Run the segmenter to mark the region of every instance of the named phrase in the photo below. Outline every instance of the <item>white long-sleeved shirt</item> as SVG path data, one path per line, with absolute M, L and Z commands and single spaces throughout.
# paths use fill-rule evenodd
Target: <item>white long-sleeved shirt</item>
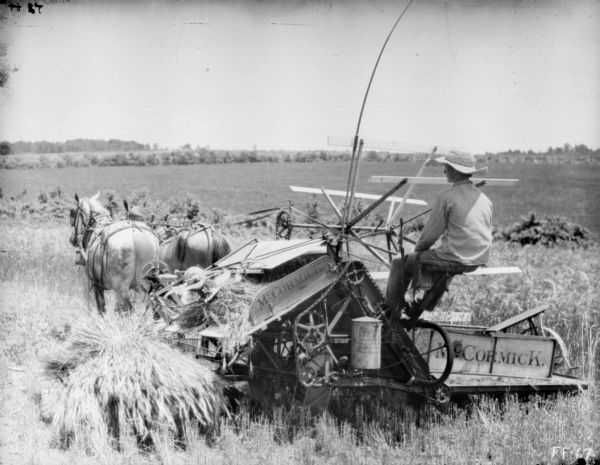
M 470 180 L 463 180 L 453 184 L 451 188 L 441 193 L 436 200 L 431 212 L 427 223 L 415 247 L 415 252 L 421 252 L 434 247 L 441 259 L 460 262 L 465 265 L 483 265 L 487 263 L 492 242 L 492 204 L 488 197 L 475 187 Z M 440 244 L 434 244 L 441 238 Z

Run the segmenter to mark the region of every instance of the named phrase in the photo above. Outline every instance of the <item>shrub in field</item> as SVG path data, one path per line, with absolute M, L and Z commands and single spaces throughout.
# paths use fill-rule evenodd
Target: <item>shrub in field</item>
M 181 152 L 173 152 L 171 158 L 171 164 L 183 165 L 194 164 L 194 159 L 193 152 L 189 151 L 185 151 Z
M 82 154 L 76 153 L 72 154 L 66 153 L 61 155 L 54 154 L 53 156 L 54 166 L 58 167 L 59 161 L 63 166 L 78 167 L 87 167 L 91 165 L 91 160 L 88 154 Z
M 169 152 L 163 152 L 158 155 L 160 159 L 160 164 L 165 165 L 171 164 L 171 153 Z
M 130 205 L 142 207 L 145 214 L 144 221 L 150 221 L 151 217 L 162 218 L 168 214 L 171 219 L 177 218 L 192 221 L 221 225 L 227 221 L 229 214 L 222 209 L 205 207 L 193 196 L 188 194 L 181 199 L 170 199 L 165 201 L 154 198 L 148 189 L 141 189 L 132 192 L 127 199 Z M 0 217 L 12 217 L 65 218 L 69 210 L 74 205 L 71 197 L 65 198 L 61 186 L 49 191 L 40 191 L 35 200 L 24 200 L 25 192 L 8 198 L 0 196 Z M 123 219 L 124 215 L 122 211 L 122 196 L 113 189 L 106 189 L 102 191 L 104 204 L 109 210 L 115 220 Z
M 128 165 L 128 161 L 126 155 L 122 153 L 116 153 L 112 158 L 112 165 L 115 166 L 124 166 Z
M 145 154 L 136 152 L 129 152 L 126 157 L 128 166 L 144 166 L 145 164 Z
M 215 152 L 204 149 L 200 149 L 196 154 L 195 162 L 197 163 L 212 164 L 217 163 L 221 163 L 222 161 Z
M 222 383 L 211 370 L 199 364 L 191 358 L 160 341 L 153 322 L 142 315 L 122 316 L 111 314 L 105 317 L 90 316 L 74 326 L 66 341 L 45 358 L 46 372 L 64 382 L 65 388 L 56 407 L 53 425 L 63 445 L 77 444 L 99 452 L 108 444 L 121 447 L 125 439 L 133 437 L 140 447 L 152 445 L 153 436 L 171 433 L 175 440 L 184 441 L 188 433 L 212 427 L 220 414 L 225 411 Z
M 73 155 L 67 153 L 62 155 L 62 158 L 64 162 L 67 166 L 72 166 L 76 163 L 75 162 Z
M 304 209 L 310 219 L 320 220 L 321 214 L 319 207 L 319 202 L 313 197 L 314 200 L 305 202 L 305 207 Z
M 501 230 L 496 233 L 496 238 L 523 245 L 532 244 L 537 244 L 549 247 L 562 244 L 570 244 L 580 246 L 588 246 L 592 240 L 589 231 L 585 228 L 568 220 L 567 218 L 555 216 L 551 217 L 545 216 L 541 218 L 537 217 L 534 212 L 527 217 L 523 217 L 521 221 L 516 223 L 505 229 Z
M 209 217 L 210 221 L 209 222 L 214 225 L 222 225 L 226 220 L 229 214 L 225 211 L 217 208 L 212 208 L 211 210 L 211 214 L 213 214 Z
M 40 193 L 37 198 L 38 202 L 43 203 L 47 203 L 48 201 L 48 196 L 46 192 L 40 192 Z
M 85 157 L 91 166 L 97 166 L 99 165 L 100 157 L 97 155 L 99 154 L 86 154 Z
M 49 191 L 49 197 L 53 199 L 56 198 L 62 198 L 63 194 L 63 191 L 61 186 L 57 186 L 54 190 Z
M 120 205 L 119 196 L 117 192 L 113 190 L 108 190 L 103 192 L 106 199 L 106 201 L 104 204 L 109 211 L 112 218 L 116 218 L 117 212 L 119 211 Z
M 39 159 L 39 163 L 41 168 L 48 168 L 53 166 L 52 162 L 48 156 L 42 155 Z
M 0 199 L 0 216 L 13 217 L 33 217 L 48 218 L 53 217 L 60 218 L 64 218 L 68 211 L 67 200 L 62 196 L 62 188 L 58 187 L 53 190 L 40 192 L 35 200 L 27 201 L 23 199 L 24 193 L 16 197 L 4 198 Z
M 160 163 L 160 158 L 158 154 L 154 153 L 146 154 L 144 158 L 145 164 L 151 166 L 159 165 Z
M 186 219 L 192 221 L 198 219 L 200 208 L 198 201 L 189 196 L 187 196 L 184 202 L 182 209 Z M 171 211 L 174 213 L 179 213 L 176 211 Z

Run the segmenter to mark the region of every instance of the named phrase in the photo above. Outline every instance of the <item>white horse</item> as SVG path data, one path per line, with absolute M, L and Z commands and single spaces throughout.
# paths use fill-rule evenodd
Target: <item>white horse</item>
M 129 293 L 130 289 L 146 295 L 150 288 L 150 282 L 144 278 L 151 269 L 159 266 L 159 240 L 152 230 L 144 223 L 126 220 L 114 222 L 109 212 L 98 200 L 99 192 L 91 198 L 81 198 L 75 193 L 76 207 L 70 210 L 70 221 L 73 229 L 70 239 L 71 244 L 79 249 L 82 255 L 89 282 L 94 291 L 94 295 L 98 311 L 103 314 L 105 310 L 104 290 L 114 290 L 117 296 L 117 306 L 129 310 L 133 309 Z

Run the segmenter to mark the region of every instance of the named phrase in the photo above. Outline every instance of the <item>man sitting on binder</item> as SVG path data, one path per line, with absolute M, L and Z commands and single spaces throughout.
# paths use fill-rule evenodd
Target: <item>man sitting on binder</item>
M 415 246 L 414 253 L 407 254 L 403 260 L 400 254 L 392 260 L 386 293 L 386 304 L 393 309 L 401 308 L 408 309 L 405 294 L 418 268 L 428 265 L 436 270 L 453 274 L 468 272 L 487 263 L 492 241 L 492 204 L 488 197 L 475 187 L 470 179 L 473 174 L 481 174 L 487 172 L 487 168 L 476 169 L 474 165 L 474 155 L 451 150 L 448 154 L 434 159 L 434 163 L 443 165 L 448 182 L 453 184 L 451 188 L 440 193 L 436 199 L 425 227 Z

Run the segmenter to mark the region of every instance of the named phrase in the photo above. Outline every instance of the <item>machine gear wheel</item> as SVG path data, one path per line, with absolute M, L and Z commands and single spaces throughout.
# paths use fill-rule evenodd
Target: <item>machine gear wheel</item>
M 276 217 L 275 228 L 275 235 L 276 239 L 284 239 L 288 240 L 291 238 L 293 227 L 291 217 L 289 213 L 285 211 L 280 211 Z
M 160 260 L 150 260 L 137 268 L 136 273 L 136 284 L 141 285 L 148 282 L 151 277 L 157 274 L 162 273 L 169 272 L 170 270 L 169 266 L 164 262 Z

